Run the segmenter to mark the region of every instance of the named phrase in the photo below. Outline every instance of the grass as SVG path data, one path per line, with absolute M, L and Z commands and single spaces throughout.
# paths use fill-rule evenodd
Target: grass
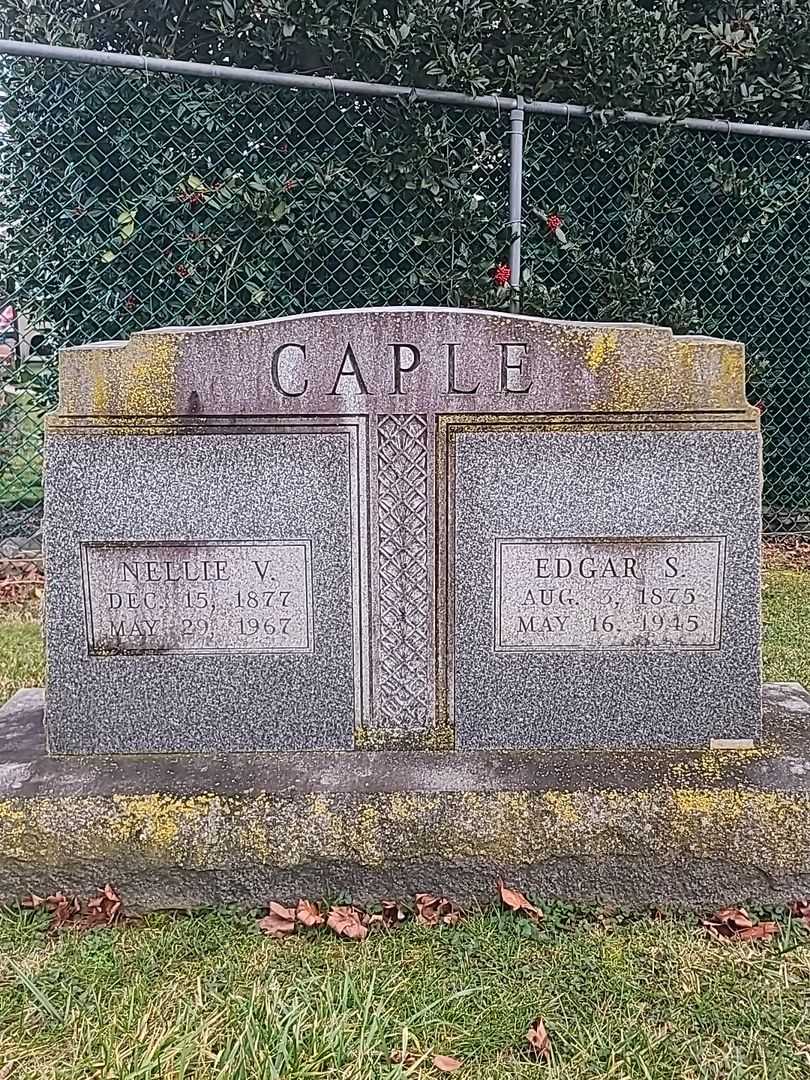
M 18 688 L 42 685 L 44 678 L 44 653 L 40 626 L 30 605 L 9 607 L 4 613 L 0 608 L 0 703 L 5 702 Z
M 763 593 L 764 633 L 763 638 L 763 664 L 766 682 L 797 681 L 810 690 L 810 571 L 771 570 L 765 574 Z
M 42 500 L 42 438 L 43 416 L 40 405 L 33 394 L 23 393 L 13 399 L 13 403 L 4 410 L 3 422 L 4 434 L 4 446 L 13 448 L 10 454 L 3 462 L 0 471 L 0 507 L 14 509 L 36 505 Z
M 441 1075 L 429 1065 L 433 1053 L 454 1055 L 465 1063 L 456 1075 L 474 1080 L 632 1080 L 808 1080 L 810 1059 L 810 933 L 794 927 L 766 946 L 726 945 L 708 939 L 690 918 L 643 919 L 610 925 L 575 919 L 562 926 L 551 908 L 551 925 L 526 936 L 516 918 L 496 913 L 471 916 L 454 929 L 430 930 L 411 925 L 356 946 L 316 932 L 279 942 L 257 936 L 252 920 L 239 913 L 215 912 L 192 917 L 150 916 L 140 928 L 48 935 L 39 916 L 8 912 L 0 923 L 0 1064 L 14 1062 L 13 1077 L 47 1080 L 126 1078 L 145 1080 L 390 1080 Z M 552 1060 L 540 1066 L 526 1054 L 525 1031 L 537 1016 L 543 1016 L 552 1038 Z M 416 1063 L 405 1068 L 390 1063 L 391 1051 L 403 1047 L 417 1055 Z
M 139 927 L 51 933 L 41 913 L 10 911 L 0 914 L 0 1076 L 9 1080 L 398 1080 L 441 1076 L 430 1064 L 434 1053 L 449 1054 L 464 1062 L 456 1076 L 470 1080 L 791 1080 L 810 1078 L 810 932 L 787 921 L 776 939 L 760 946 L 722 944 L 708 938 L 689 916 L 602 920 L 581 917 L 556 904 L 540 929 L 501 913 L 472 914 L 454 929 L 430 930 L 411 924 L 396 933 L 378 933 L 361 945 L 342 942 L 321 930 L 279 942 L 257 935 L 253 918 L 240 911 L 148 916 Z M 810 572 L 769 571 L 764 592 L 766 679 L 810 682 Z M 0 697 L 42 680 L 42 655 L 38 626 L 29 613 L 17 612 L 0 622 Z M 552 1060 L 539 1064 L 526 1055 L 525 1031 L 541 1015 L 552 1035 Z M 409 1066 L 391 1064 L 391 1051 L 403 1048 L 417 1056 Z

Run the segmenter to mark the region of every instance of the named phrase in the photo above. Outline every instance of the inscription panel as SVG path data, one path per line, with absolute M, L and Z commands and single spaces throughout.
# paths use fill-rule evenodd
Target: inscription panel
M 267 653 L 314 653 L 311 539 L 278 541 L 201 541 L 103 542 L 82 544 L 82 572 L 87 640 L 89 655 Z
M 553 539 L 499 538 L 495 540 L 495 652 L 623 649 L 714 650 L 720 648 L 725 541 L 723 537 L 625 538 L 574 538 Z

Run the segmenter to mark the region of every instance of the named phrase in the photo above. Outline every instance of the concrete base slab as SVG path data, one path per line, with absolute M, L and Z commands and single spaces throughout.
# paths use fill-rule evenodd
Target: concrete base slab
M 87 896 L 109 880 L 134 908 L 186 907 L 231 902 L 256 905 L 269 899 L 348 893 L 359 902 L 388 895 L 406 896 L 420 890 L 443 892 L 462 900 L 491 895 L 497 875 L 546 898 L 703 905 L 743 901 L 779 901 L 810 892 L 810 694 L 796 683 L 764 687 L 764 740 L 758 747 L 696 751 L 378 751 L 52 757 L 45 752 L 42 690 L 20 690 L 0 711 L 0 899 L 10 902 L 29 892 L 45 894 L 58 888 Z

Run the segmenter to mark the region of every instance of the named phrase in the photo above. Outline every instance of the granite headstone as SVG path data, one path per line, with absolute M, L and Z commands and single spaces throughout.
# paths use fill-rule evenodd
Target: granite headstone
M 758 412 L 745 402 L 743 346 L 642 325 L 578 324 L 468 310 L 394 308 L 319 313 L 237 326 L 163 329 L 62 351 L 59 410 L 48 418 L 46 450 L 47 667 L 46 730 L 51 753 L 285 750 L 690 747 L 755 740 L 760 733 L 760 445 Z

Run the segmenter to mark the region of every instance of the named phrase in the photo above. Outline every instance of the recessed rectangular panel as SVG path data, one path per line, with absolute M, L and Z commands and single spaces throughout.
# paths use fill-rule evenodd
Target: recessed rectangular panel
M 722 620 L 722 587 L 726 540 L 722 537 L 500 538 L 495 538 L 495 648 L 497 652 L 630 649 L 711 650 L 719 649 Z
M 199 435 L 78 435 L 50 440 L 47 467 L 51 496 L 46 540 L 49 551 L 47 732 L 52 753 L 134 753 L 349 749 L 367 701 L 367 624 L 362 617 L 367 576 L 358 507 L 358 458 L 365 439 L 358 425 L 328 422 L 246 431 L 234 424 Z
M 90 655 L 264 653 L 312 653 L 314 647 L 311 570 L 312 558 L 311 539 L 285 541 L 170 541 L 126 543 L 86 543 L 82 545 L 82 570 L 88 649 Z
M 449 451 L 448 490 L 447 620 L 448 712 L 455 722 L 456 745 L 463 748 L 528 748 L 708 746 L 712 738 L 757 738 L 760 725 L 758 443 L 756 431 L 594 431 L 591 426 L 556 433 L 541 423 L 508 429 L 456 425 Z

